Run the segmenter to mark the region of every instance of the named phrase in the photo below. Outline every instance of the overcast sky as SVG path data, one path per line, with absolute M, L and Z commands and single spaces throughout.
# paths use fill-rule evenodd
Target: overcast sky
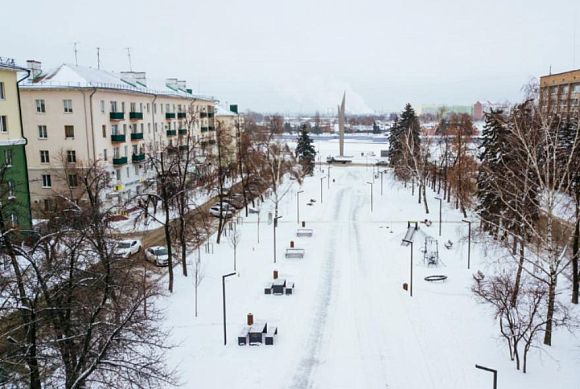
M 251 109 L 264 112 L 335 112 L 343 91 L 347 91 L 347 112 L 381 111 L 400 111 L 406 102 L 414 104 L 473 104 L 476 100 L 491 101 L 517 100 L 521 95 L 521 87 L 532 77 L 554 72 L 580 68 L 579 0 L 398 0 L 205 0 L 126 1 L 122 0 L 29 0 L 25 2 L 5 1 L 2 5 L 2 32 L 0 36 L 0 56 L 11 57 L 24 64 L 27 59 L 40 60 L 46 69 L 74 61 L 73 42 L 78 41 L 79 64 L 96 67 L 96 46 L 101 47 L 101 67 L 113 71 L 129 70 L 126 46 L 131 48 L 133 68 L 155 78 L 175 77 L 186 80 L 194 90 L 240 106 L 242 110 Z

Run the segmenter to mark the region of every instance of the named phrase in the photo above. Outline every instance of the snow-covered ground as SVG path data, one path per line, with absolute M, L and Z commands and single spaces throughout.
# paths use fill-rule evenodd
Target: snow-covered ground
M 184 388 L 304 388 L 475 389 L 491 387 L 491 374 L 474 368 L 475 363 L 498 369 L 499 388 L 576 389 L 580 380 L 580 341 L 565 331 L 556 331 L 553 347 L 532 351 L 527 375 L 516 371 L 488 308 L 476 303 L 470 291 L 473 273 L 479 269 L 485 270 L 495 258 L 492 252 L 475 243 L 472 247 L 471 270 L 467 270 L 467 224 L 461 223 L 462 215 L 443 204 L 443 235 L 438 237 L 438 202 L 430 195 L 431 214 L 427 215 L 410 190 L 393 181 L 389 174 L 385 175 L 382 196 L 380 178 L 373 179 L 373 213 L 369 207 L 373 167 L 336 166 L 331 169 L 331 181 L 321 180 L 324 173 L 317 167 L 315 176 L 307 178 L 300 189 L 296 184 L 283 200 L 280 209 L 282 217 L 277 232 L 277 263 L 273 263 L 273 226 L 268 224 L 269 200 L 262 206 L 259 225 L 257 215 L 251 215 L 236 227 L 241 234 L 241 242 L 237 248 L 237 275 L 226 279 L 228 345 L 223 345 L 222 276 L 233 271 L 233 250 L 226 236 L 210 255 L 201 250 L 202 280 L 199 289 L 199 315 L 194 317 L 194 280 L 177 275 L 174 294 L 157 302 L 167 311 L 164 326 L 172 331 L 170 342 L 177 346 L 169 352 L 169 364 L 178 369 Z M 274 346 L 237 346 L 237 336 L 251 311 L 257 320 L 279 327 Z M 411 248 L 400 245 L 410 220 L 427 219 L 434 220 L 429 228 L 422 223 L 415 238 L 413 298 L 401 288 L 409 280 Z M 271 280 L 273 269 L 296 284 L 294 294 L 289 296 L 264 295 L 264 284 Z M 441 264 L 435 268 L 424 265 L 421 249 L 426 235 L 438 238 Z M 373 152 L 379 157 L 382 145 L 356 142 L 346 145 L 346 155 Z M 300 195 L 300 217 L 314 232 L 313 238 L 297 238 L 297 190 L 304 190 Z M 284 259 L 284 253 L 291 240 L 307 251 L 304 259 Z M 431 274 L 445 274 L 449 279 L 443 283 L 427 283 L 423 278 Z M 323 153 L 336 153 L 337 141 L 317 143 Z M 447 239 L 455 243 L 450 251 L 442 246 Z M 310 199 L 316 199 L 314 205 L 306 206 Z

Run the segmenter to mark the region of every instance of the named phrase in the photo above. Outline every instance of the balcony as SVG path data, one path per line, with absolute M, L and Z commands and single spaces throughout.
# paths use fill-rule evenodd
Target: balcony
M 129 114 L 129 118 L 132 119 L 143 119 L 143 113 L 141 112 L 130 112 Z
M 165 118 L 168 119 L 175 119 L 176 115 L 177 114 L 168 112 L 165 114 Z
M 110 120 L 123 120 L 124 118 L 124 112 L 110 112 Z
M 209 131 L 215 131 L 215 127 L 214 126 L 210 126 L 208 127 Z
M 187 151 L 189 148 L 189 146 L 187 145 L 180 145 L 179 148 L 180 151 Z
M 201 127 L 201 132 L 207 132 L 208 131 L 208 127 Z
M 143 139 L 144 135 L 143 133 L 131 133 L 131 140 L 141 140 Z
M 145 160 L 145 154 L 143 153 L 139 153 L 141 154 L 132 154 L 132 161 L 133 163 L 137 162 L 141 162 Z
M 178 112 L 177 114 L 177 118 L 182 119 L 186 118 L 186 112 Z
M 114 142 L 124 142 L 126 141 L 126 137 L 125 134 L 112 134 L 111 137 L 111 141 Z
M 207 112 L 200 112 L 200 118 L 206 118 L 207 116 Z
M 167 136 L 175 136 L 177 135 L 177 131 L 175 130 L 167 130 L 166 133 Z
M 181 135 L 187 135 L 187 129 L 183 128 L 181 128 L 178 130 L 178 134 Z
M 208 116 L 209 118 L 213 118 L 214 116 L 214 112 L 208 112 Z
M 113 158 L 113 165 L 115 165 L 115 166 L 127 164 L 127 157 L 125 156 L 126 157 L 121 157 Z
M 209 141 L 208 141 L 210 145 L 212 145 L 216 144 L 216 140 L 214 139 L 209 139 Z

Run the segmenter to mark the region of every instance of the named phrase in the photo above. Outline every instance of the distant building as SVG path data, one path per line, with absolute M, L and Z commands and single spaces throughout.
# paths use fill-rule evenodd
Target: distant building
M 554 113 L 566 116 L 573 115 L 579 115 L 580 109 L 580 69 L 556 74 L 548 75 L 540 77 L 540 108 L 543 113 Z
M 0 57 L 0 162 L 3 171 L 2 184 L 0 188 L 0 211 L 6 227 L 29 231 L 32 227 L 30 207 L 30 199 L 25 146 L 26 140 L 23 133 L 17 73 L 26 70 L 15 65 L 14 60 Z
M 66 189 L 77 185 L 77 177 L 64 171 L 64 166 L 81 166 L 92 161 L 98 161 L 111 175 L 111 186 L 105 196 L 111 204 L 122 204 L 144 189 L 146 180 L 152 178 L 153 170 L 147 169 L 146 154 L 159 152 L 167 147 L 182 147 L 188 136 L 200 146 L 202 154 L 215 146 L 215 101 L 211 98 L 193 94 L 184 81 L 173 78 L 162 80 L 147 79 L 145 72 L 125 72 L 117 73 L 81 66 L 64 64 L 48 72 L 43 72 L 38 61 L 27 61 L 32 74 L 31 81 L 21 86 L 24 133 L 29 142 L 27 147 L 31 197 L 34 204 L 41 209 L 49 209 L 55 197 Z
M 453 113 L 461 114 L 463 113 L 471 115 L 473 114 L 473 106 L 451 105 L 420 105 L 417 110 L 417 114 L 422 115 L 432 115 L 436 117 L 441 114 L 446 115 Z
M 482 103 L 478 101 L 474 104 L 473 109 L 473 115 L 472 117 L 474 121 L 481 121 L 483 118 L 483 112 L 484 108 Z

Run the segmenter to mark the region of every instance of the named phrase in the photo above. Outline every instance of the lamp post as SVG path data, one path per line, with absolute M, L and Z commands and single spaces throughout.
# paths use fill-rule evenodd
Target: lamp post
M 463 219 L 462 222 L 467 223 L 468 225 L 469 230 L 468 235 L 468 267 L 466 268 L 470 269 L 470 261 L 471 243 L 471 221 Z
M 383 194 L 383 173 L 385 172 L 381 171 L 379 173 L 381 177 L 381 197 Z
M 477 364 L 474 366 L 478 369 L 479 369 L 493 373 L 493 389 L 497 389 L 497 370 L 489 368 Z
M 300 205 L 299 201 L 299 197 L 300 193 L 301 193 L 305 192 L 302 190 L 301 191 L 297 191 L 297 221 L 298 225 L 300 222 L 299 211 L 299 206 L 300 208 L 299 203 Z
M 410 297 L 414 296 L 413 295 L 413 241 L 403 239 L 403 242 L 407 243 L 411 245 L 411 255 L 410 260 L 411 258 L 410 273 Z
M 278 222 L 278 219 L 282 218 L 282 216 L 275 216 L 273 222 L 273 238 L 274 258 L 274 263 L 276 263 L 276 230 Z
M 320 178 L 321 182 L 320 180 L 320 199 L 321 205 L 323 202 L 323 180 L 327 177 L 325 176 L 324 176 Z
M 328 178 L 327 189 L 329 189 L 330 181 L 330 174 L 331 166 L 328 166 Z
M 226 321 L 226 303 L 225 284 L 225 280 L 226 278 L 234 275 L 238 273 L 233 272 L 225 275 L 222 275 L 222 282 L 223 302 L 223 327 L 224 333 L 223 331 L 224 339 L 224 345 L 228 344 L 227 343 Z
M 370 185 L 370 195 L 371 203 L 370 201 L 371 212 L 373 212 L 373 184 L 372 182 L 368 182 L 366 183 Z
M 440 197 L 435 197 L 436 200 L 439 200 L 440 205 L 439 208 L 439 236 L 441 236 L 442 230 L 442 200 L 444 200 Z

